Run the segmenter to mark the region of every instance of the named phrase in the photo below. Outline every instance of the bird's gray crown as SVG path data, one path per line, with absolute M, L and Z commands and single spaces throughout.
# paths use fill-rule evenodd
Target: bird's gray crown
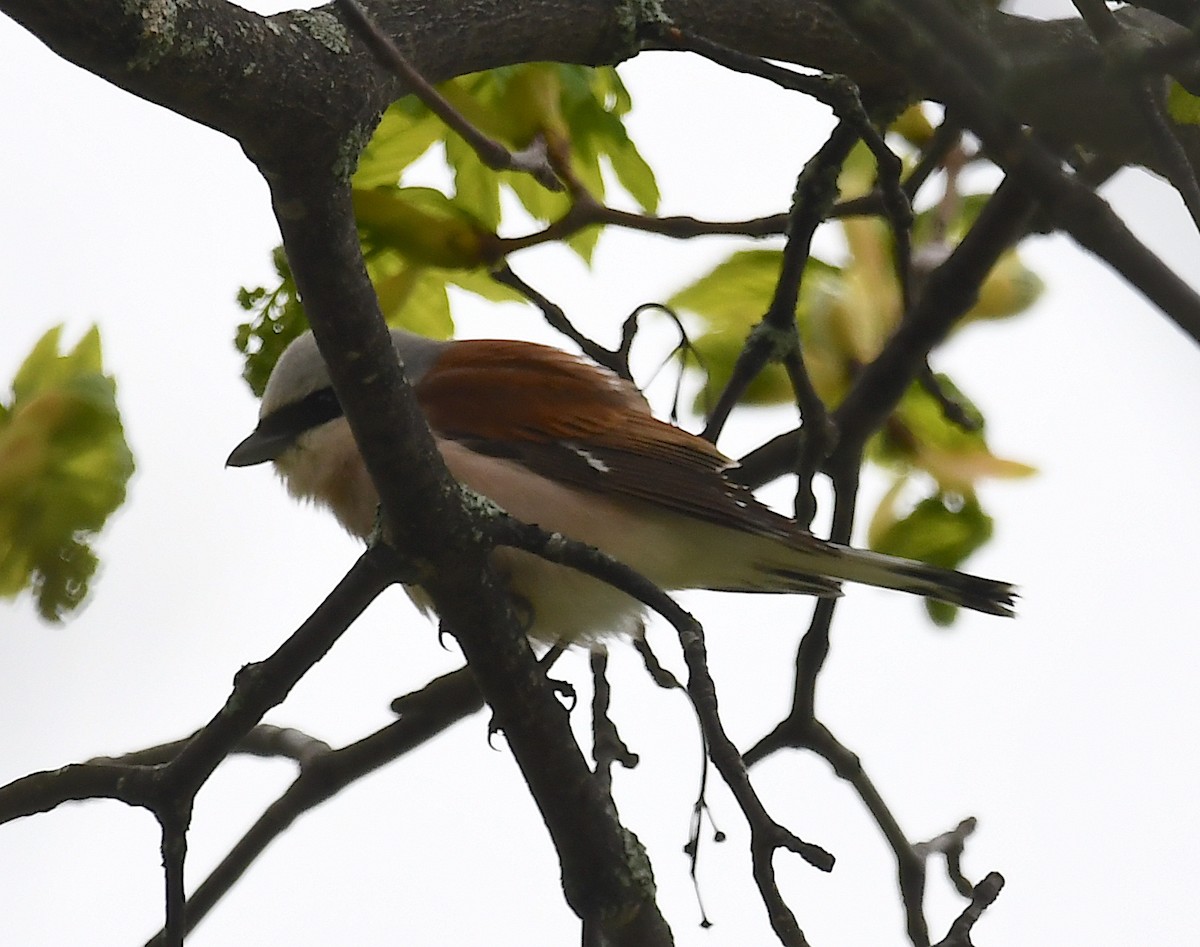
M 298 403 L 315 392 L 331 386 L 328 370 L 311 331 L 307 331 L 291 342 L 280 357 L 267 383 L 260 406 L 259 418 L 265 418 L 289 405 Z M 403 364 L 409 381 L 416 383 L 427 372 L 448 343 L 431 339 L 400 329 L 390 329 L 393 346 Z

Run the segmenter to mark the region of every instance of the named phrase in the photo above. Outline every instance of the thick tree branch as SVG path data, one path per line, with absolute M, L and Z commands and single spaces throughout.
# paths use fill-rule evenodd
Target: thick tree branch
M 476 520 L 466 509 L 462 492 L 449 476 L 395 356 L 360 254 L 348 184 L 328 175 L 329 162 L 304 160 L 271 179 L 272 195 L 292 270 L 338 397 L 380 497 L 384 535 L 412 564 L 414 580 L 428 592 L 443 622 L 456 636 L 545 820 L 561 860 L 565 897 L 587 927 L 603 929 L 607 943 L 636 945 L 669 943 L 672 937 L 655 904 L 651 870 L 639 843 L 619 822 L 611 799 L 595 781 L 572 735 L 567 717 L 537 663 L 509 602 L 488 564 Z
M 42 811 L 81 792 L 151 807 L 162 825 L 168 903 L 166 942 L 182 942 L 184 834 L 194 793 L 238 741 L 326 650 L 367 601 L 400 575 L 425 586 L 461 645 L 523 772 L 560 854 L 567 900 L 583 919 L 589 943 L 668 944 L 671 936 L 655 905 L 649 865 L 573 741 L 568 722 L 488 566 L 478 518 L 448 476 L 398 368 L 359 254 L 346 181 L 380 111 L 412 84 L 378 65 L 379 43 L 358 40 L 333 6 L 263 18 L 221 0 L 0 0 L 0 7 L 66 58 L 132 92 L 234 137 L 267 177 L 295 277 L 335 387 L 382 500 L 385 543 L 363 556 L 346 599 L 307 625 L 273 658 L 240 674 L 230 703 L 166 764 L 93 764 L 30 777 L 0 790 L 0 819 Z M 1171 129 L 1171 141 L 1145 134 L 1144 100 L 1132 95 L 1092 36 L 1079 22 L 1036 23 L 979 8 L 968 32 L 946 17 L 946 5 L 922 0 L 828 3 L 811 0 L 664 0 L 661 11 L 682 29 L 735 50 L 847 75 L 864 89 L 917 90 L 949 103 L 1011 175 L 962 245 L 938 271 L 881 356 L 865 369 L 836 416 L 843 438 L 826 467 L 843 479 L 856 473 L 862 448 L 967 305 L 996 255 L 1022 232 L 1036 201 L 1200 339 L 1200 304 L 1187 287 L 1141 247 L 1083 184 L 1063 174 L 1057 158 L 1024 133 L 1023 122 L 1065 143 L 1081 143 L 1117 163 L 1169 164 L 1179 181 L 1198 153 L 1196 129 Z M 662 26 L 654 4 L 600 0 L 498 0 L 436 5 L 423 0 L 366 0 L 363 5 L 402 59 L 432 82 L 483 68 L 534 60 L 607 64 L 630 56 Z M 752 823 L 754 872 L 781 940 L 802 945 L 803 935 L 776 888 L 769 861 L 784 846 L 827 868 L 830 857 L 771 821 L 750 785 L 742 759 L 721 728 L 701 632 L 688 616 L 676 615 L 689 666 L 689 689 L 704 722 L 712 757 Z M 798 656 L 793 732 L 780 734 L 777 745 L 804 745 L 819 752 L 854 783 L 896 850 L 913 943 L 928 942 L 920 907 L 924 869 L 853 757 L 815 719 L 815 683 L 828 649 L 833 605 L 822 603 Z M 1131 63 L 1166 54 L 1183 61 L 1195 41 L 1189 32 L 1156 15 L 1134 10 L 1118 13 Z M 946 943 L 969 943 L 969 928 L 999 888 L 989 876 Z M 689 219 L 622 221 L 647 229 L 707 232 Z M 847 535 L 853 492 L 835 514 L 835 536 Z M 866 41 L 839 21 L 837 10 L 847 11 Z M 800 447 L 792 438 L 783 451 L 790 467 Z
M 1125 77 L 1131 96 L 1144 117 L 1158 155 L 1158 165 L 1183 199 L 1195 224 L 1200 228 L 1200 186 L 1197 182 L 1195 168 L 1189 163 L 1188 156 L 1178 137 L 1166 110 L 1164 88 L 1160 77 L 1145 78 L 1135 75 Z M 1073 0 L 1075 6 L 1117 70 L 1120 66 L 1120 52 L 1124 39 L 1124 31 L 1115 15 L 1102 0 Z
M 0 8 L 65 58 L 130 91 L 234 137 L 262 167 L 270 169 L 295 151 L 297 141 L 346 142 L 334 154 L 351 164 L 380 111 L 406 89 L 345 26 L 332 5 L 264 18 L 222 0 L 193 0 L 186 5 L 145 0 L 0 0 Z M 435 83 L 460 74 L 518 62 L 544 60 L 592 64 L 613 64 L 636 52 L 641 4 L 590 0 L 489 0 L 468 4 L 431 4 L 418 0 L 368 0 L 362 5 L 420 74 Z M 1156 164 L 1155 149 L 1144 139 L 1141 115 L 1108 74 L 1104 56 L 1081 20 L 1041 22 L 999 13 L 984 20 L 985 42 L 1010 65 L 987 91 L 1008 103 L 1019 120 L 1037 125 L 1061 141 L 1080 142 L 1116 164 Z M 838 16 L 839 4 L 817 0 L 663 0 L 662 11 L 687 30 L 743 52 L 848 76 L 866 91 L 904 86 L 904 73 L 849 31 Z M 1144 9 L 1117 12 L 1136 54 L 1190 41 L 1186 28 Z M 1200 129 L 1183 129 L 1183 146 L 1195 156 Z
M 850 0 L 843 8 L 848 21 L 879 49 L 888 51 L 904 69 L 955 108 L 955 115 L 981 139 L 990 157 L 1035 196 L 1056 223 L 1086 249 L 1097 255 L 1142 293 L 1196 341 L 1200 343 L 1200 296 L 1134 237 L 1108 204 L 1075 176 L 1062 171 L 1062 161 L 1025 132 L 1017 118 L 1002 107 L 989 87 L 989 79 L 1004 72 L 987 39 L 938 0 L 883 0 Z M 1141 117 L 1133 134 L 1151 143 L 1150 151 L 1158 153 Z M 1130 97 L 1120 86 L 1114 93 L 1114 100 Z

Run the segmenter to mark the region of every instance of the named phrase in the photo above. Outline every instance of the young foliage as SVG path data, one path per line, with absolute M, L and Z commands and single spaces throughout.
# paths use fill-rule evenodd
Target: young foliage
M 868 444 L 867 458 L 893 471 L 898 483 L 878 510 L 870 539 L 871 548 L 954 568 L 991 536 L 991 521 L 975 496 L 975 484 L 984 477 L 1021 477 L 1033 472 L 1032 467 L 992 455 L 983 436 L 983 416 L 944 375 L 937 385 L 973 422 L 966 427 L 948 416 L 943 404 L 921 385 L 913 384 L 887 424 Z M 840 265 L 809 257 L 795 310 L 805 366 L 819 396 L 832 408 L 845 397 L 861 366 L 875 359 L 894 331 L 902 315 L 901 287 L 896 276 L 892 237 L 886 222 L 874 217 L 851 217 L 840 222 L 848 253 Z M 781 250 L 738 251 L 667 301 L 669 306 L 698 316 L 702 329 L 693 341 L 706 373 L 697 408 L 713 404 L 728 381 L 745 338 L 768 310 L 784 258 Z M 978 300 L 962 321 L 1007 317 L 1026 310 L 1041 293 L 1042 283 L 1012 251 L 1003 256 L 982 287 Z M 947 199 L 917 217 L 912 232 L 915 259 L 927 255 L 938 260 L 967 233 L 986 197 L 948 194 Z M 752 404 L 783 404 L 794 399 L 792 387 L 782 365 L 769 364 L 750 385 L 743 400 Z M 843 199 L 869 194 L 875 184 L 875 161 L 862 144 L 851 153 L 838 182 Z M 934 489 L 904 515 L 896 509 L 901 489 L 912 479 Z M 929 614 L 942 625 L 953 619 L 954 608 L 933 604 Z M 906 112 L 905 138 L 921 140 L 921 126 Z
M 990 539 L 993 531 L 993 520 L 984 510 L 975 494 L 960 495 L 938 491 L 915 504 L 907 514 L 899 515 L 896 510 L 897 500 L 906 480 L 899 478 L 882 501 L 872 521 L 868 537 L 869 545 L 876 550 L 953 569 Z M 958 610 L 957 605 L 926 599 L 924 603 L 931 620 L 943 627 L 953 622 Z
M 502 193 L 507 189 L 534 219 L 547 224 L 566 214 L 581 189 L 599 202 L 606 195 L 605 166 L 643 211 L 654 211 L 660 198 L 654 175 L 625 131 L 623 120 L 632 103 L 614 69 L 533 62 L 466 76 L 444 83 L 439 90 L 474 126 L 514 150 L 543 147 L 568 188 L 551 192 L 527 174 L 494 171 L 482 163 L 476 152 L 411 95 L 387 109 L 352 178 L 353 197 L 368 269 L 388 323 L 440 338 L 452 334 L 453 322 L 448 287 L 453 286 L 492 301 L 523 301 L 523 297 L 490 279 L 487 272 L 501 259 Z M 281 280 L 275 288 L 242 289 L 238 301 L 253 317 L 239 326 L 235 344 L 246 357 L 244 377 L 258 395 L 279 353 L 306 325 L 285 260 L 277 249 L 274 261 Z M 405 173 L 416 160 L 439 145 L 454 182 L 453 194 L 404 184 Z M 585 260 L 590 260 L 600 229 L 589 226 L 565 240 Z
M 89 542 L 123 501 L 134 464 L 116 405 L 114 380 L 103 371 L 99 331 L 94 326 L 69 353 L 59 354 L 61 325 L 48 331 L 33 348 L 13 379 L 11 403 L 0 406 L 0 595 L 11 598 L 28 588 L 34 595 L 40 615 L 48 621 L 59 621 L 82 603 L 98 561 Z
M 736 251 L 713 270 L 667 300 L 667 306 L 675 310 L 691 312 L 702 319 L 703 330 L 691 340 L 699 358 L 696 363 L 704 368 L 703 386 L 696 399 L 693 409 L 702 414 L 715 402 L 729 380 L 734 365 L 751 329 L 761 320 L 773 296 L 782 263 L 782 251 L 766 249 Z M 841 342 L 830 338 L 828 333 L 838 331 L 822 316 L 798 321 L 806 363 L 819 392 L 828 401 L 839 400 L 845 390 L 846 374 L 838 367 L 842 360 L 836 355 L 843 347 Z M 843 279 L 841 269 L 811 256 L 806 265 L 796 312 L 825 314 L 830 308 L 821 302 L 824 295 L 836 292 Z M 744 403 L 761 405 L 782 404 L 793 398 L 791 385 L 782 366 L 770 364 L 751 382 L 743 398 Z
M 1170 79 L 1167 100 L 1167 113 L 1175 123 L 1182 125 L 1200 125 L 1200 97 L 1195 96 L 1182 86 L 1178 81 Z
M 478 129 L 516 151 L 543 147 L 566 188 L 548 191 L 530 175 L 488 169 L 473 149 L 411 96 L 389 107 L 353 178 L 353 196 L 366 263 L 387 322 L 439 338 L 453 334 L 449 284 L 496 301 L 522 298 L 488 278 L 489 269 L 504 257 L 502 193 L 506 188 L 533 218 L 548 223 L 563 217 L 583 192 L 599 202 L 605 194 L 604 163 L 643 210 L 653 212 L 659 199 L 654 175 L 625 132 L 621 119 L 630 109 L 629 96 L 614 71 L 536 62 L 462 77 L 439 88 L 448 101 Z M 965 430 L 925 388 L 914 384 L 886 426 L 868 445 L 867 458 L 894 471 L 900 486 L 918 476 L 928 496 L 903 516 L 895 508 L 897 491 L 876 514 L 894 528 L 875 531 L 874 548 L 895 553 L 905 529 L 930 528 L 959 537 L 938 545 L 937 565 L 956 566 L 990 535 L 990 522 L 974 494 L 979 478 L 1026 476 L 1032 468 L 993 456 L 983 437 L 981 416 L 945 377 L 938 383 L 976 419 L 975 429 Z M 878 356 L 901 320 L 903 304 L 889 225 L 878 217 L 850 217 L 839 222 L 848 250 L 841 265 L 809 257 L 795 310 L 807 371 L 824 403 L 835 407 L 849 391 L 861 366 Z M 779 279 L 783 251 L 758 248 L 738 251 L 666 302 L 669 307 L 695 314 L 702 323 L 688 368 L 703 366 L 704 381 L 694 408 L 704 414 L 727 383 L 747 337 L 767 310 Z M 280 352 L 306 325 L 285 260 L 275 251 L 280 283 L 276 289 L 243 290 L 238 299 L 255 318 L 239 327 L 237 345 L 246 356 L 245 378 L 259 395 Z M 950 185 L 940 203 L 916 217 L 912 233 L 914 259 L 941 259 L 973 223 L 986 196 L 962 196 Z M 1010 251 L 992 271 L 964 322 L 1012 315 L 1027 309 L 1041 292 L 1041 281 Z M 403 184 L 411 164 L 439 144 L 454 181 L 454 194 Z M 845 162 L 838 184 L 844 200 L 866 195 L 876 187 L 875 157 L 860 143 Z M 793 388 L 781 364 L 770 364 L 754 379 L 742 399 L 749 404 L 777 404 L 792 401 Z M 894 130 L 913 153 L 931 139 L 933 128 L 918 107 L 903 113 Z M 588 261 L 600 227 L 571 232 L 564 240 Z M 953 615 L 942 610 L 934 618 L 944 622 Z

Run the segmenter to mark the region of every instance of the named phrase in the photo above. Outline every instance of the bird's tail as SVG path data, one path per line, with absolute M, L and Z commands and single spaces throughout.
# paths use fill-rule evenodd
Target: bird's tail
M 822 541 L 805 534 L 792 542 L 774 543 L 776 553 L 766 561 L 759 559 L 758 568 L 773 578 L 772 591 L 810 591 L 815 575 L 907 592 L 986 613 L 1010 617 L 1014 614 L 1015 589 L 1011 584 L 897 557 Z
M 807 533 L 792 532 L 788 537 L 744 534 L 732 541 L 731 557 L 725 562 L 743 562 L 743 568 L 726 570 L 702 586 L 732 592 L 790 592 L 829 597 L 840 594 L 842 582 L 859 582 L 863 585 L 894 589 L 993 615 L 1012 617 L 1016 590 L 1009 584 L 924 563 L 826 542 Z

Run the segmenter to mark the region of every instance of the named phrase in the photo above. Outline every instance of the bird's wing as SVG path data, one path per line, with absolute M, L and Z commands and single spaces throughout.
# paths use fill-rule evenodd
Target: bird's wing
M 605 370 L 560 350 L 525 342 L 489 340 L 485 342 L 461 341 L 447 348 L 430 371 L 416 384 L 416 394 L 432 428 L 441 436 L 459 441 L 480 453 L 511 458 L 547 478 L 584 488 L 625 496 L 718 525 L 756 532 L 795 542 L 799 531 L 791 521 L 760 504 L 750 491 L 727 480 L 722 474 L 736 464 L 709 442 L 654 418 L 634 386 Z

